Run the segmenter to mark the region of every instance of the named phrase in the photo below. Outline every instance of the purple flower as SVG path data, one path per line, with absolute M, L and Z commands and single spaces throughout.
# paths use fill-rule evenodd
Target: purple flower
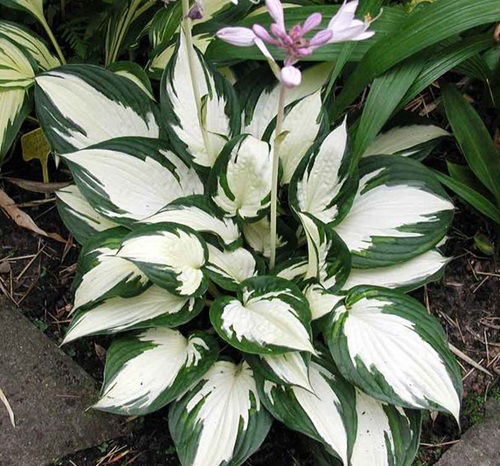
M 301 24 L 294 25 L 288 32 L 285 26 L 283 5 L 280 0 L 266 0 L 266 6 L 269 14 L 274 21 L 271 25 L 269 31 L 259 24 L 255 24 L 252 28 L 238 27 L 229 27 L 220 29 L 217 34 L 218 38 L 237 46 L 249 46 L 256 45 L 266 57 L 277 77 L 286 87 L 294 87 L 300 84 L 301 78 L 300 71 L 294 65 L 302 58 L 309 56 L 318 48 L 329 43 L 356 40 L 363 40 L 373 36 L 374 32 L 368 30 L 370 22 L 356 19 L 354 15 L 358 5 L 358 0 L 354 0 L 348 3 L 344 2 L 337 13 L 330 21 L 327 28 L 315 33 L 311 38 L 305 37 L 320 25 L 323 16 L 319 13 L 313 13 Z M 265 43 L 276 46 L 285 52 L 284 67 L 280 70 L 277 66 Z

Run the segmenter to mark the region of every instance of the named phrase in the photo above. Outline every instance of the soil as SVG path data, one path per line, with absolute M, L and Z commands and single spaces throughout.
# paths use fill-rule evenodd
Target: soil
M 495 239 L 494 226 L 456 199 L 457 214 L 444 250 L 447 255 L 455 258 L 448 266 L 441 280 L 413 293 L 441 321 L 452 344 L 491 372 L 492 378 L 460 359 L 464 381 L 464 405 L 461 421 L 462 432 L 481 419 L 485 399 L 490 396 L 499 397 L 498 378 L 500 371 L 499 314 L 499 273 L 494 257 L 484 255 L 474 247 L 473 236 L 479 231 L 491 240 Z M 0 211 L 0 290 L 19 306 L 28 318 L 58 344 L 64 333 L 72 300 L 71 284 L 79 249 L 73 242 L 66 244 L 42 237 L 20 228 Z M 135 420 L 135 428 L 129 436 L 60 460 L 57 464 L 87 466 L 116 464 L 125 465 L 178 465 L 167 427 L 167 410 L 163 409 L 147 417 Z M 286 429 L 276 422 L 260 451 L 247 460 L 247 465 L 304 466 L 313 464 L 309 448 L 300 435 Z M 451 418 L 441 414 L 433 419 L 429 416 L 424 424 L 421 449 L 416 465 L 431 465 L 460 437 L 460 431 Z M 97 379 L 101 379 L 105 349 L 109 343 L 109 339 L 99 337 L 85 339 L 64 348 L 84 369 Z M 53 199 L 40 205 L 22 207 L 44 230 L 58 233 L 64 238 L 71 238 L 59 219 Z M 40 177 L 37 165 L 11 161 L 2 168 L 2 174 L 36 180 Z M 0 185 L 17 203 L 21 204 L 44 199 L 43 195 L 27 192 L 0 179 Z M 64 173 L 57 176 L 65 178 Z

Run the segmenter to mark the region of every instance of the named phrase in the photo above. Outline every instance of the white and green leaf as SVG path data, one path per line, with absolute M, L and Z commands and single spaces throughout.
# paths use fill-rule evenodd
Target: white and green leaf
M 32 85 L 35 77 L 35 71 L 29 58 L 23 50 L 6 36 L 0 35 L 0 89 L 7 89 L 18 88 L 23 89 Z
M 272 161 L 272 156 L 269 144 L 259 140 L 249 135 L 243 135 L 232 140 L 225 146 L 214 167 L 210 185 L 210 189 L 214 202 L 229 216 L 237 216 L 243 219 L 257 219 L 263 217 L 270 204 Z
M 41 70 L 46 71 L 57 67 L 61 65 L 60 61 L 48 48 L 44 40 L 32 31 L 18 24 L 7 21 L 0 21 L 0 35 L 8 38 L 31 56 L 39 66 Z
M 199 232 L 213 234 L 220 239 L 225 248 L 233 249 L 241 243 L 241 235 L 237 224 L 234 219 L 224 216 L 223 212 L 208 198 L 203 195 L 192 195 L 175 200 L 157 213 L 150 217 L 143 220 L 142 223 L 153 223 L 170 222 L 177 223 L 188 226 Z
M 91 65 L 68 65 L 44 73 L 36 77 L 35 97 L 38 117 L 45 133 L 53 149 L 59 153 L 67 153 L 118 137 L 132 136 L 155 138 L 160 137 L 160 127 L 157 109 L 153 101 L 144 98 L 144 92 L 128 79 L 103 68 Z
M 462 390 L 460 370 L 448 347 L 445 335 L 438 321 L 417 301 L 399 292 L 382 288 L 361 286 L 355 288 L 348 293 L 343 305 L 337 308 L 325 336 L 336 364 L 344 376 L 374 398 L 395 405 L 418 409 L 430 409 L 448 412 L 458 420 Z
M 352 253 L 353 267 L 360 268 L 368 268 L 392 265 L 411 259 L 433 248 L 444 236 L 451 222 L 453 214 L 453 205 L 435 177 L 428 169 L 418 162 L 409 158 L 382 155 L 363 158 L 360 164 L 360 172 L 361 180 L 350 210 L 342 221 L 334 228 Z
M 310 214 L 327 224 L 337 221 L 345 214 L 346 208 L 349 204 L 348 199 L 353 196 L 356 186 L 356 178 L 349 168 L 351 152 L 349 148 L 346 120 L 330 133 L 317 148 L 311 151 L 300 163 L 289 186 L 289 197 L 291 205 L 298 211 Z
M 7 153 L 17 136 L 21 126 L 29 112 L 30 107 L 28 95 L 25 89 L 17 88 L 0 88 L 0 163 Z
M 270 257 L 270 222 L 268 217 L 264 217 L 259 220 L 251 223 L 245 222 L 242 227 L 243 234 L 246 241 L 253 250 L 260 253 L 265 257 Z M 279 248 L 286 245 L 288 243 L 278 230 L 277 241 L 277 248 Z M 279 220 L 278 222 L 278 228 L 279 226 Z
M 354 388 L 334 372 L 333 368 L 324 361 L 314 358 L 309 365 L 310 390 L 301 387 L 280 385 L 265 379 L 258 378 L 258 386 L 262 401 L 273 416 L 282 422 L 289 428 L 300 432 L 324 444 L 330 453 L 335 455 L 341 460 L 343 465 L 348 466 L 356 431 L 355 393 Z
M 42 22 L 45 21 L 43 7 L 43 0 L 0 0 L 0 4 L 6 7 L 21 10 L 26 12 L 32 15 L 40 21 Z
M 110 334 L 132 329 L 145 328 L 158 326 L 172 328 L 182 325 L 194 318 L 203 309 L 203 301 L 195 298 L 179 297 L 156 285 L 152 285 L 140 294 L 132 297 L 111 297 L 81 311 L 77 311 L 69 327 L 63 342 L 66 343 L 86 336 L 100 334 Z
M 115 139 L 72 153 L 62 155 L 72 171 L 76 183 L 81 192 L 97 212 L 117 223 L 130 224 L 150 217 L 175 199 L 193 194 L 203 193 L 203 185 L 196 172 L 181 159 L 171 152 L 164 149 L 164 142 L 160 140 L 133 137 Z
M 255 382 L 253 372 L 245 361 L 237 365 L 228 361 L 217 361 L 197 385 L 192 388 L 179 400 L 172 405 L 169 414 L 169 426 L 181 463 L 185 466 L 220 466 L 224 465 L 239 466 L 253 453 L 258 449 L 266 437 L 272 422 L 269 415 L 261 404 Z
M 222 249 L 208 243 L 207 245 L 209 256 L 206 270 L 207 276 L 222 288 L 229 291 L 236 291 L 240 283 L 247 279 L 257 275 L 259 267 L 257 261 L 250 251 L 241 247 L 230 251 Z
M 65 225 L 78 242 L 82 245 L 89 238 L 99 232 L 116 227 L 119 225 L 97 213 L 84 197 L 76 185 L 72 184 L 61 189 L 56 192 L 57 200 L 57 207 L 59 214 Z
M 165 328 L 151 328 L 135 336 L 129 336 L 115 341 L 107 351 L 104 381 L 100 399 L 93 408 L 118 414 L 143 415 L 159 409 L 178 397 L 190 386 L 195 383 L 206 373 L 216 360 L 218 355 L 218 347 L 212 336 L 198 332 L 194 333 L 187 338 L 178 331 Z
M 223 296 L 216 299 L 210 309 L 210 319 L 219 336 L 236 348 L 248 353 L 269 355 L 280 354 L 290 351 L 296 351 L 315 352 L 311 342 L 310 323 L 310 313 L 307 302 L 296 285 L 281 278 L 269 276 L 261 276 L 248 279 L 241 284 L 236 297 Z
M 109 65 L 108 69 L 118 75 L 126 78 L 137 85 L 144 93 L 149 98 L 154 101 L 155 99 L 150 79 L 142 67 L 137 63 L 130 61 L 121 61 L 119 62 L 115 62 Z
M 188 227 L 173 223 L 159 223 L 140 227 L 125 237 L 117 256 L 132 262 L 155 284 L 177 295 L 187 297 L 200 296 L 206 291 L 207 283 L 204 271 L 208 258 L 208 251 L 204 242 L 195 231 Z
M 249 362 L 254 370 L 267 380 L 278 384 L 295 386 L 303 388 L 312 392 L 312 388 L 309 379 L 309 374 L 310 354 L 293 351 L 277 355 L 266 355 L 262 356 L 250 355 L 246 355 L 246 358 Z
M 180 32 L 176 51 L 165 70 L 162 81 L 161 94 L 162 115 L 172 144 L 177 153 L 191 158 L 196 165 L 203 167 L 212 167 L 226 141 L 239 132 L 240 124 L 240 117 L 234 92 L 229 84 L 214 70 L 210 68 L 201 54 L 194 48 L 189 51 L 183 32 Z M 193 85 L 197 87 L 199 96 L 203 102 L 203 115 L 199 115 Z

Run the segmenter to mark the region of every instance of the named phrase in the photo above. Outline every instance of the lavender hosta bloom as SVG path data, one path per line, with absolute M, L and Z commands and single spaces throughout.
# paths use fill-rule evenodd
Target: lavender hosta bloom
M 236 46 L 249 46 L 256 45 L 268 60 L 276 75 L 286 87 L 295 87 L 301 83 L 301 73 L 294 65 L 301 59 L 311 55 L 316 49 L 329 43 L 356 40 L 363 40 L 372 37 L 374 32 L 368 30 L 370 22 L 356 19 L 354 15 L 358 5 L 358 0 L 343 4 L 337 13 L 330 21 L 327 28 L 319 31 L 310 38 L 305 37 L 321 24 L 322 17 L 321 13 L 313 13 L 301 24 L 297 24 L 287 31 L 285 26 L 283 4 L 278 0 L 266 0 L 266 6 L 269 14 L 274 21 L 271 25 L 269 31 L 257 23 L 252 28 L 238 27 L 229 27 L 220 29 L 217 34 L 218 38 Z M 273 45 L 285 52 L 284 66 L 281 70 L 276 66 L 273 58 L 265 43 Z

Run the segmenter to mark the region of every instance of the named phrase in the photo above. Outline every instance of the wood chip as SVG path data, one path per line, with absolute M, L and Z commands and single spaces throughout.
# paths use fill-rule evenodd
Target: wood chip
M 9 217 L 21 227 L 43 236 L 53 239 L 60 242 L 67 243 L 58 233 L 49 233 L 38 227 L 30 216 L 19 208 L 15 203 L 4 191 L 0 189 L 0 208 L 4 210 Z
M 0 389 L 0 401 L 3 403 L 7 410 L 10 420 L 11 423 L 14 428 L 16 427 L 15 422 L 15 418 L 14 413 L 7 399 L 7 398 L 1 388 Z

